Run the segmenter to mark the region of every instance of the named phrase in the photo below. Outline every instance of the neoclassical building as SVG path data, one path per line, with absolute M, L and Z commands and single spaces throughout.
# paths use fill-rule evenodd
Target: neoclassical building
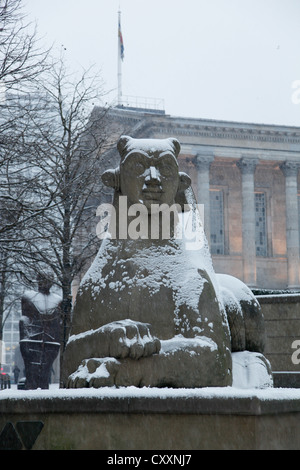
M 176 117 L 168 115 L 161 111 L 122 107 L 116 107 L 109 111 L 109 127 L 114 143 L 122 133 L 138 138 L 156 138 L 175 137 L 181 142 L 181 152 L 179 158 L 179 168 L 190 175 L 198 204 L 204 204 L 204 227 L 210 245 L 214 266 L 216 272 L 232 274 L 242 280 L 252 288 L 265 289 L 300 289 L 299 256 L 299 205 L 300 189 L 298 171 L 300 163 L 300 127 L 295 127 Z M 105 158 L 104 169 L 118 164 L 120 158 L 114 148 Z M 97 113 L 99 108 L 94 108 L 93 113 Z

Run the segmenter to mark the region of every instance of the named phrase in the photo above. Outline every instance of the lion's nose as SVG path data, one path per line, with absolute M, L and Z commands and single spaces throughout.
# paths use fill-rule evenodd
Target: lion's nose
M 156 184 L 161 182 L 159 171 L 153 166 L 151 166 L 147 172 L 147 174 L 145 178 L 145 182 L 148 183 L 152 183 Z

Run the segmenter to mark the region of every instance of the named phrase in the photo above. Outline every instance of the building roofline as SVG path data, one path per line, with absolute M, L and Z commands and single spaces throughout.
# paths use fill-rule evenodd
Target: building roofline
M 253 122 L 241 121 L 225 120 L 221 119 L 199 118 L 183 116 L 172 115 L 163 113 L 153 112 L 152 114 L 151 110 L 147 110 L 135 108 L 117 107 L 113 107 L 108 111 L 121 115 L 128 115 L 134 117 L 151 117 L 155 119 L 158 118 L 158 119 L 162 118 L 167 121 L 181 122 L 185 122 L 187 124 L 205 126 L 205 125 L 225 127 L 245 127 L 256 129 L 261 129 L 263 128 L 271 130 L 272 129 L 276 130 L 289 131 L 295 130 L 295 132 L 300 132 L 300 126 L 277 124 L 257 123 Z

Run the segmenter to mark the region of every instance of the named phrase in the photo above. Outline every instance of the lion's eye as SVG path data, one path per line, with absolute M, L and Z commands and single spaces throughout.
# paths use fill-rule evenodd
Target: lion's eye
M 177 171 L 178 171 L 176 166 L 172 163 L 174 162 L 168 162 L 164 161 L 166 162 L 160 162 L 158 166 L 158 169 L 161 175 L 165 177 L 171 176 Z
M 160 174 L 163 176 L 169 176 L 172 172 L 172 170 L 169 165 L 160 165 L 158 169 L 159 169 Z
M 145 169 L 145 165 L 141 162 L 140 163 L 139 161 L 134 164 L 133 169 L 134 170 L 136 174 L 140 175 L 144 173 Z
M 132 155 L 127 159 L 126 159 L 123 165 L 126 170 L 127 173 L 132 175 L 139 176 L 143 174 L 146 168 L 146 162 L 143 162 L 142 156 L 138 155 Z

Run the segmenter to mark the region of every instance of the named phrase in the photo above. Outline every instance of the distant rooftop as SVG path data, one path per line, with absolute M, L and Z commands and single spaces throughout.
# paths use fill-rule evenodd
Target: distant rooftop
M 128 96 L 122 96 L 122 103 L 117 105 L 116 108 L 148 113 L 155 114 L 165 115 L 164 104 L 164 100 L 162 99 L 142 97 Z

